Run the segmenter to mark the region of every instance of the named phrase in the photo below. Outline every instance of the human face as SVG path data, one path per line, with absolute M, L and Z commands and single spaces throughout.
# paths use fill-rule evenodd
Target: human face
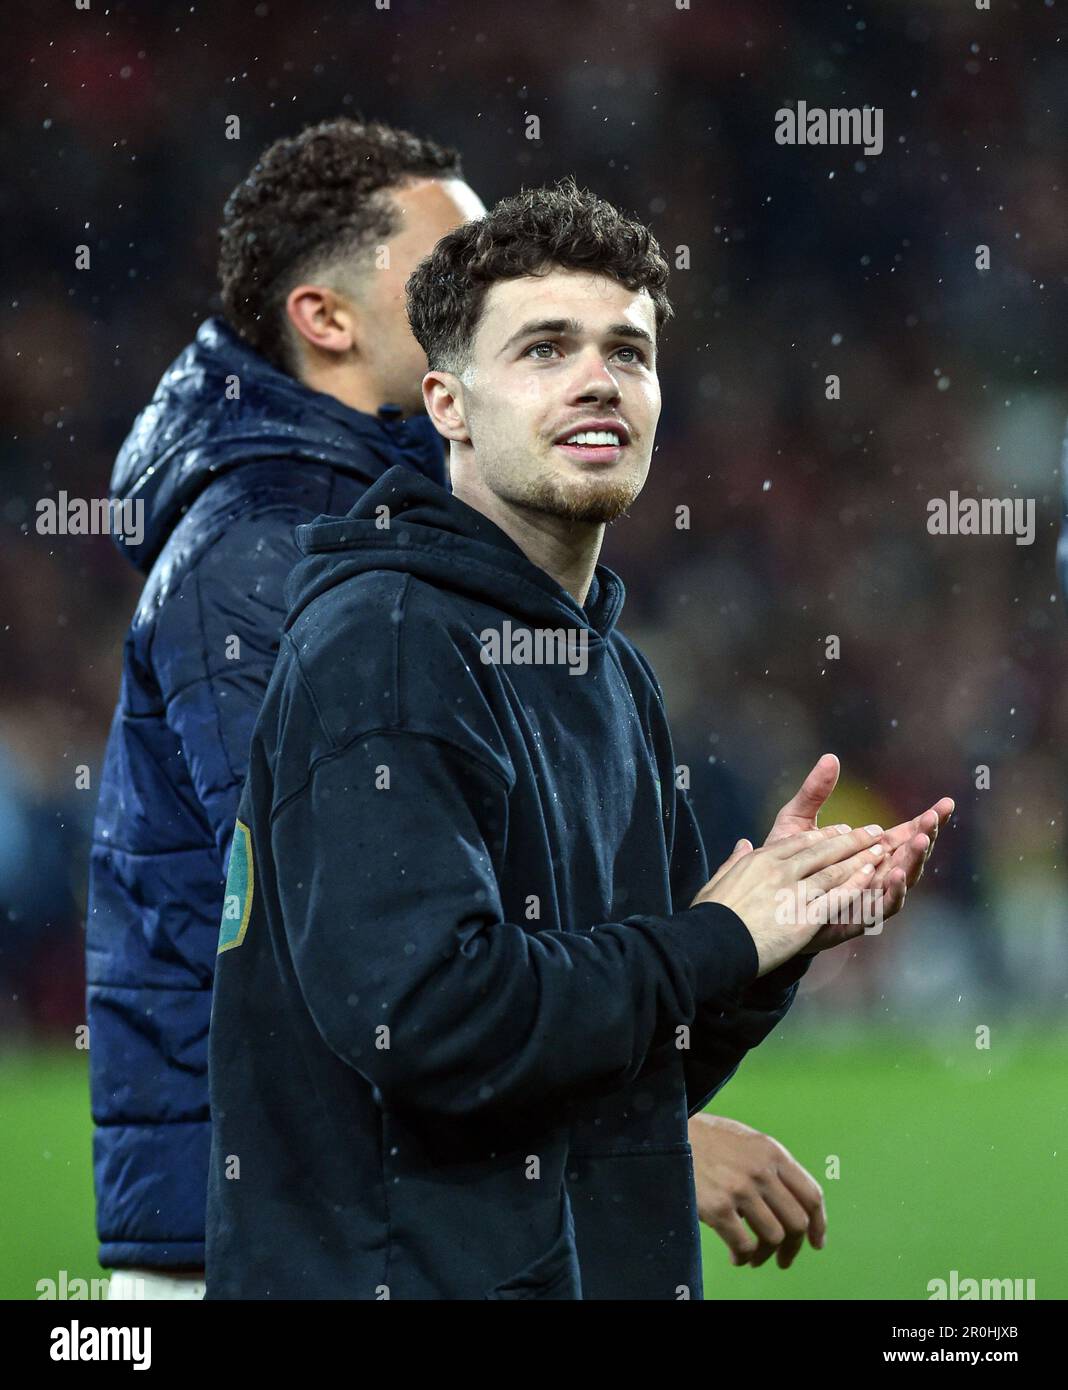
M 423 409 L 420 381 L 427 369 L 425 354 L 412 334 L 406 313 L 404 285 L 420 260 L 430 254 L 439 239 L 465 221 L 485 216 L 486 208 L 471 187 L 461 180 L 422 178 L 383 194 L 396 212 L 399 224 L 397 233 L 384 244 L 389 254 L 362 275 L 359 298 L 369 330 L 361 336 L 360 351 L 376 399 L 401 405 L 407 415 Z
M 498 282 L 488 291 L 455 404 L 461 418 L 459 432 L 448 434 L 471 447 L 453 452 L 452 476 L 489 490 L 503 502 L 570 521 L 606 523 L 623 513 L 640 493 L 648 474 L 661 400 L 655 360 L 655 306 L 647 291 L 631 291 L 606 275 L 553 268 L 545 274 Z M 581 427 L 615 432 L 616 444 L 573 445 L 565 442 Z

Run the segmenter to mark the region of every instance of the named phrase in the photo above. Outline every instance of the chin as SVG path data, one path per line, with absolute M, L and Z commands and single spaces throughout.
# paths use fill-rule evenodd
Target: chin
M 641 486 L 628 476 L 615 479 L 560 479 L 544 498 L 540 509 L 568 520 L 589 524 L 608 524 L 624 514 L 640 493 Z

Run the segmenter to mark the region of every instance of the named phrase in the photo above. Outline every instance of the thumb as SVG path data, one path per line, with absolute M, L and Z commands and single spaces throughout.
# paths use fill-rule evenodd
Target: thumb
M 840 763 L 836 755 L 827 753 L 821 756 L 805 778 L 797 792 L 780 810 L 764 843 L 769 845 L 803 829 L 814 829 L 820 812 L 837 785 L 840 771 Z
M 828 753 L 821 756 L 805 778 L 796 794 L 782 809 L 780 815 L 795 819 L 810 819 L 814 822 L 819 812 L 837 785 L 840 772 L 840 762 L 836 755 Z

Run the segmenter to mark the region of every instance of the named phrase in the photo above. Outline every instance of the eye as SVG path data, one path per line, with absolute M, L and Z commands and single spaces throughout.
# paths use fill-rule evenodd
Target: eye
M 556 345 L 550 341 L 545 340 L 532 345 L 523 355 L 529 356 L 533 353 L 537 353 L 537 350 L 541 348 L 549 348 L 556 352 Z M 539 354 L 542 360 L 550 360 L 547 356 Z
M 645 353 L 641 350 L 631 345 L 623 345 L 615 351 L 622 352 L 633 353 L 633 358 L 629 361 L 645 364 L 647 360 Z

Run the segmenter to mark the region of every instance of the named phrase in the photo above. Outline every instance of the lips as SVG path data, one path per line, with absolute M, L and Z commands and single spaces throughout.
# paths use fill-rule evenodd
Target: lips
M 616 418 L 582 420 L 574 423 L 556 436 L 554 443 L 561 446 L 578 434 L 601 434 L 610 433 L 615 435 L 618 443 L 615 447 L 625 446 L 629 441 L 629 432 L 625 424 Z M 594 444 L 587 441 L 584 445 L 571 447 L 613 447 L 606 443 Z
M 629 433 L 625 425 L 616 420 L 593 420 L 579 422 L 560 434 L 553 445 L 575 462 L 613 464 L 621 458 L 623 450 L 629 442 Z M 584 441 L 580 443 L 572 443 L 576 436 Z M 616 442 L 610 442 L 609 436 L 613 437 Z
M 573 460 L 578 462 L 598 464 L 611 464 L 617 462 L 621 458 L 625 446 L 587 445 L 581 446 L 575 445 L 559 444 L 554 447 Z

